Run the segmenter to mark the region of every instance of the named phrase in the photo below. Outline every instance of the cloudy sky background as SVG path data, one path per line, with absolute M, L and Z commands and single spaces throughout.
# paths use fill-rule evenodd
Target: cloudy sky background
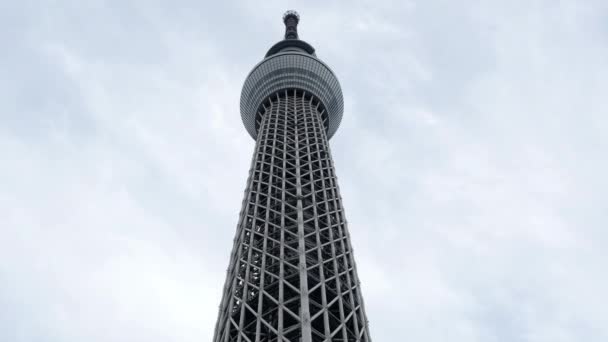
M 239 95 L 246 74 L 283 35 L 282 12 L 293 7 L 301 13 L 300 36 L 312 44 L 340 78 L 346 99 L 343 123 L 331 143 L 359 269 L 373 340 L 378 341 L 470 342 L 474 341 L 603 342 L 608 340 L 608 109 L 608 3 L 604 1 L 306 1 L 218 2 L 197 1 L 4 1 L 0 6 L 0 310 L 0 341 L 91 341 L 210 341 L 212 334 L 254 144 L 240 122 Z

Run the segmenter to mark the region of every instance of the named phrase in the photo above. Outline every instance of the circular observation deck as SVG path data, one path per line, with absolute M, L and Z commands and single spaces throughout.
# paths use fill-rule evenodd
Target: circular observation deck
M 240 103 L 240 110 L 243 122 L 249 134 L 256 140 L 257 135 L 256 118 L 258 112 L 263 112 L 263 103 L 271 96 L 283 90 L 290 90 L 295 89 L 303 91 L 311 95 L 320 102 L 328 117 L 327 128 L 328 139 L 334 135 L 341 121 L 343 113 L 343 98 L 340 85 L 336 77 L 330 68 L 316 57 L 314 48 L 309 44 L 297 38 L 297 24 L 300 18 L 295 11 L 287 11 L 283 18 L 286 26 L 285 39 L 274 45 L 268 52 L 263 60 L 254 67 L 247 77 L 242 89 Z

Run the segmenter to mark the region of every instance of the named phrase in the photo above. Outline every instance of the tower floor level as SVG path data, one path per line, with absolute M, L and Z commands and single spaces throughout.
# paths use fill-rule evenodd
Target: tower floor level
M 342 97 L 338 83 L 330 69 L 321 64 L 278 64 L 274 74 L 261 83 L 257 80 L 251 85 L 246 81 L 243 92 L 246 104 L 240 103 L 245 125 L 256 140 L 256 145 L 233 246 L 213 341 L 218 342 L 256 342 L 371 341 L 356 266 L 329 146 L 329 137 L 337 128 L 342 112 Z M 299 40 L 296 27 L 299 20 L 297 13 L 290 11 L 285 14 L 286 39 L 275 55 L 302 55 L 311 53 L 296 47 L 308 44 Z M 308 81 L 302 86 L 293 83 L 300 77 Z M 268 95 L 261 87 L 273 90 Z M 290 40 L 300 42 L 292 46 Z M 251 116 L 255 121 L 246 121 Z

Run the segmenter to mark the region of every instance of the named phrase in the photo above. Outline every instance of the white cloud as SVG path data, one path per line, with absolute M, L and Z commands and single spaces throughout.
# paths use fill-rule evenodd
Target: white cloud
M 192 2 L 157 4 L 136 1 L 120 3 L 13 5 L 14 18 L 2 20 L 0 35 L 12 47 L 3 55 L 0 103 L 0 232 L 0 340 L 45 341 L 210 340 L 253 145 L 240 122 L 238 106 L 240 88 L 247 72 L 281 36 L 280 14 L 291 6 L 302 12 L 301 35 L 336 72 L 341 81 L 347 102 L 344 120 L 332 146 L 374 340 L 406 339 L 432 341 L 602 341 L 608 339 L 606 255 L 606 195 L 608 107 L 603 99 L 608 77 L 605 18 L 608 8 L 600 1 L 485 3 L 410 2 L 288 3 L 279 2 L 211 4 Z

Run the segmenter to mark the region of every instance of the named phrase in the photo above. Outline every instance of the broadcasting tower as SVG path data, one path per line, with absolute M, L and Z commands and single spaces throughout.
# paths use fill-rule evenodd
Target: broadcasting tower
M 214 336 L 214 342 L 256 342 L 371 341 L 348 230 L 328 142 L 339 126 L 343 112 L 343 99 L 339 82 L 330 68 L 317 57 L 313 46 L 298 38 L 297 25 L 300 17 L 296 11 L 287 11 L 282 18 L 286 27 L 285 38 L 271 47 L 262 61 L 255 66 L 246 79 L 241 93 L 240 110 L 244 125 L 256 144 L 231 256 Z

